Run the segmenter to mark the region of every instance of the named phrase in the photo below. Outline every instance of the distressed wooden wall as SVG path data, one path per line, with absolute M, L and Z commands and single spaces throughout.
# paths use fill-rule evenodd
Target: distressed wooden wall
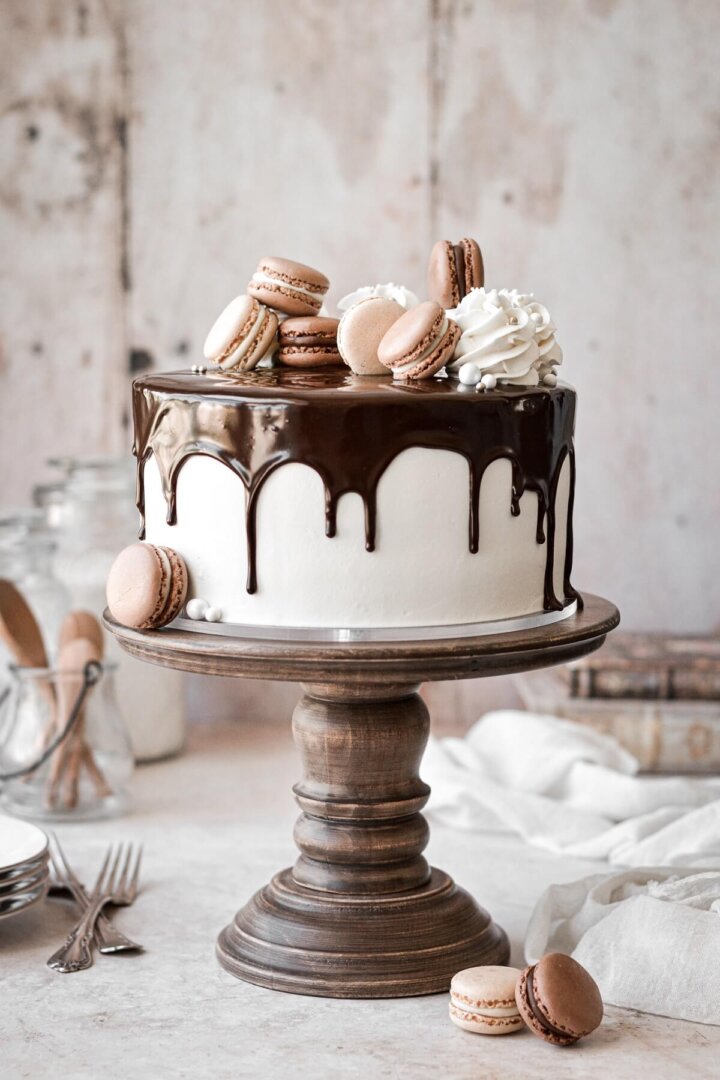
M 434 238 L 476 235 L 484 247 L 490 283 L 532 289 L 552 307 L 566 354 L 566 377 L 579 388 L 576 583 L 617 599 L 630 626 L 701 628 L 717 624 L 720 605 L 717 309 L 720 202 L 720 66 L 717 62 L 720 8 L 713 0 L 417 0 L 264 0 L 3 0 L 0 195 L 2 261 L 0 506 L 23 503 L 48 454 L 126 450 L 129 374 L 148 363 L 163 368 L 191 364 L 218 309 L 244 286 L 258 256 L 276 252 L 316 264 L 330 274 L 334 299 L 355 285 L 391 278 L 422 291 L 427 253 Z

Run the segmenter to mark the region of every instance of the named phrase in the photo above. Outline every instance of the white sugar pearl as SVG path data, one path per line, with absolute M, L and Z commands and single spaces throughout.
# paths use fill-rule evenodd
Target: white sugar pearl
M 464 385 L 469 386 L 475 386 L 481 379 L 481 373 L 478 367 L 473 362 L 467 362 L 461 366 L 458 372 L 459 381 Z
M 205 620 L 211 622 L 219 622 L 222 618 L 222 612 L 220 608 L 215 606 L 208 606 L 205 612 Z
M 484 390 L 493 390 L 497 385 L 497 379 L 495 375 L 489 373 L 482 376 L 481 380 L 481 384 Z
M 186 614 L 191 620 L 200 621 L 204 619 L 209 606 L 207 600 L 200 598 L 193 598 L 186 604 Z
M 543 384 L 549 387 L 553 387 L 557 385 L 558 379 L 557 375 L 553 372 L 549 372 L 543 376 L 542 380 Z

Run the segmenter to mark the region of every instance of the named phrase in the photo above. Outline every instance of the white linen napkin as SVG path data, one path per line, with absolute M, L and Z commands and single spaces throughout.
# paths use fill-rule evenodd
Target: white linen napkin
M 507 710 L 490 713 L 476 723 L 464 738 L 431 739 L 423 763 L 422 776 L 433 788 L 427 810 L 436 819 L 467 830 L 509 828 L 529 842 L 556 852 L 584 858 L 606 859 L 612 865 L 631 866 L 655 865 L 720 868 L 720 779 L 638 776 L 639 762 L 613 739 L 572 721 L 526 712 Z
M 528 963 L 535 963 L 545 952 L 568 952 L 592 974 L 606 1003 L 708 1024 L 720 1024 L 720 873 L 651 868 L 596 875 L 546 889 L 532 913 L 524 946 Z

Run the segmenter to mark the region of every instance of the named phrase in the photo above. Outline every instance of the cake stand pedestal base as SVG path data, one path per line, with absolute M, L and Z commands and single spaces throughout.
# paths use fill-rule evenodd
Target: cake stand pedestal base
M 281 872 L 245 906 L 219 938 L 218 953 L 221 964 L 234 975 L 270 988 L 317 995 L 354 998 L 408 996 L 445 990 L 456 970 L 479 963 L 505 963 L 510 952 L 506 936 L 464 890 L 458 888 L 447 874 L 430 868 L 422 854 L 430 834 L 421 810 L 430 795 L 418 772 L 429 731 L 429 712 L 414 686 L 351 686 L 307 685 L 293 717 L 293 732 L 304 766 L 304 780 L 293 789 L 302 811 L 294 832 L 301 854 L 294 867 Z
M 534 669 L 574 659 L 595 650 L 620 620 L 616 608 L 598 597 L 586 596 L 583 609 L 553 625 L 497 635 L 385 642 L 327 642 L 213 635 L 174 629 L 137 631 L 121 627 L 106 613 L 105 622 L 126 651 L 142 659 L 199 673 L 302 681 L 305 691 L 293 715 L 293 732 L 303 765 L 303 780 L 293 788 L 301 813 L 294 831 L 300 854 L 293 868 L 280 872 L 240 910 L 232 923 L 220 935 L 216 951 L 223 968 L 242 979 L 276 990 L 342 998 L 399 997 L 447 991 L 453 973 L 467 966 L 506 963 L 510 951 L 506 935 L 480 906 L 444 872 L 429 867 L 423 854 L 430 834 L 422 812 L 430 791 L 418 774 L 429 731 L 429 713 L 417 690 L 422 681 L 478 677 Z

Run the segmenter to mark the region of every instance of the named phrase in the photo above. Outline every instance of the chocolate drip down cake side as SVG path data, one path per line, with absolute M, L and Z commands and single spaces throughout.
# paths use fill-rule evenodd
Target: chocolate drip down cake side
M 169 549 L 184 560 L 188 579 L 185 601 L 175 625 L 241 635 L 249 628 L 411 632 L 425 627 L 494 632 L 557 622 L 578 609 L 579 597 L 571 585 L 575 391 L 556 379 L 562 356 L 548 310 L 530 294 L 484 288 L 482 259 L 474 240 L 436 244 L 429 263 L 428 302 L 399 285 L 366 286 L 340 301 L 341 320 L 332 319 L 321 306 L 329 282 L 315 270 L 283 259 L 263 259 L 244 294 L 227 306 L 208 336 L 205 365 L 182 372 L 146 375 L 133 382 L 133 406 L 142 538 L 160 553 Z

